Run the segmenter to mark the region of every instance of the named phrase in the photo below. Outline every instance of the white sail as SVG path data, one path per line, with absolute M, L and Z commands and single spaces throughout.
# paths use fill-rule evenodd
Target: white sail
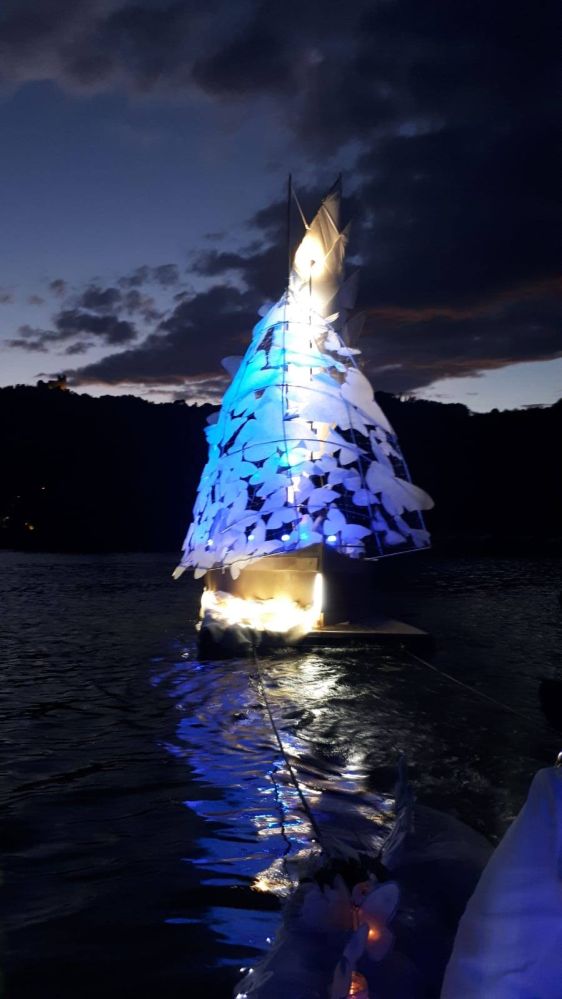
M 429 538 L 420 512 L 434 505 L 428 495 L 411 482 L 393 430 L 374 398 L 372 386 L 357 366 L 358 349 L 347 346 L 337 329 L 345 325 L 345 310 L 336 308 L 342 283 L 346 233 L 339 230 L 339 195 L 334 191 L 324 202 L 297 249 L 288 288 L 283 296 L 254 327 L 251 344 L 239 366 L 227 363 L 233 378 L 218 415 L 208 427 L 209 457 L 201 478 L 191 526 L 185 540 L 181 566 L 194 568 L 197 577 L 214 567 L 228 567 L 235 578 L 252 559 L 276 553 L 286 553 L 324 542 L 348 557 L 376 557 L 428 546 Z

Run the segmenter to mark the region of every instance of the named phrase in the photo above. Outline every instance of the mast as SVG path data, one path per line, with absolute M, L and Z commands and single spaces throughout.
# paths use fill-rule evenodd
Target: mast
M 289 287 L 292 267 L 291 250 L 291 213 L 292 191 L 292 176 L 289 172 L 288 178 L 287 201 L 287 218 L 286 222 L 287 230 L 287 287 Z

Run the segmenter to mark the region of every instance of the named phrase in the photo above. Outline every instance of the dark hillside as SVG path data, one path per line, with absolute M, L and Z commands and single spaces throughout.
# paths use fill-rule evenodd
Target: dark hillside
M 179 547 L 194 498 L 198 473 L 206 457 L 206 443 L 203 430 L 210 407 L 193 408 L 177 405 L 155 405 L 134 397 L 93 397 L 43 388 L 16 387 L 0 390 L 0 435 L 3 467 L 0 487 L 1 545 L 7 547 L 60 550 L 173 550 Z
M 0 546 L 40 550 L 179 550 L 188 522 L 201 469 L 207 454 L 203 430 L 210 407 L 188 407 L 182 404 L 153 404 L 134 397 L 91 397 L 41 386 L 0 389 L 0 442 L 2 457 L 0 484 Z M 464 406 L 417 401 L 402 402 L 391 396 L 377 396 L 396 430 L 415 481 L 428 490 L 437 503 L 427 520 L 437 548 L 517 552 L 562 550 L 562 480 L 559 453 L 562 436 L 562 401 L 549 408 L 472 415 Z

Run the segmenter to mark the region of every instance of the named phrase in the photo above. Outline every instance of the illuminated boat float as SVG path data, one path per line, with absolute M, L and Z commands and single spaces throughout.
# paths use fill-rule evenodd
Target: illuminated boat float
M 395 434 L 374 397 L 373 389 L 358 365 L 359 351 L 353 343 L 358 319 L 350 318 L 357 273 L 346 276 L 343 268 L 349 228 L 340 228 L 340 184 L 327 194 L 291 259 L 287 289 L 275 305 L 263 308 L 244 358 L 227 357 L 222 363 L 232 378 L 219 411 L 210 418 L 207 433 L 209 451 L 176 577 L 189 567 L 206 582 L 202 603 L 201 640 L 229 651 L 270 638 L 289 642 L 353 617 L 366 562 L 428 547 L 430 539 L 421 514 L 433 505 L 429 495 L 412 483 Z

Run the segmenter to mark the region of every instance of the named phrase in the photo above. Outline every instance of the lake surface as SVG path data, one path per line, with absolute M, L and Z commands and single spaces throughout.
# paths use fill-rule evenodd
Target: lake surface
M 15 999 L 230 996 L 243 968 L 256 963 L 279 925 L 281 901 L 295 882 L 298 861 L 317 849 L 270 725 L 256 668 L 248 662 L 199 663 L 193 629 L 201 588 L 189 580 L 172 583 L 173 556 L 62 556 L 0 553 L 0 582 L 2 617 L 1 731 L 4 765 L 1 828 L 7 916 L 3 950 L 8 997 Z M 266 694 L 288 754 L 324 836 L 349 836 L 376 849 L 382 838 L 399 754 L 404 752 L 418 800 L 460 818 L 495 842 L 523 801 L 533 773 L 552 762 L 562 741 L 543 718 L 537 702 L 538 677 L 558 675 L 562 645 L 561 562 L 523 559 L 440 559 L 430 555 L 384 584 L 394 613 L 434 633 L 438 645 L 430 663 L 503 705 L 484 699 L 401 652 L 363 647 L 278 655 L 260 666 Z

